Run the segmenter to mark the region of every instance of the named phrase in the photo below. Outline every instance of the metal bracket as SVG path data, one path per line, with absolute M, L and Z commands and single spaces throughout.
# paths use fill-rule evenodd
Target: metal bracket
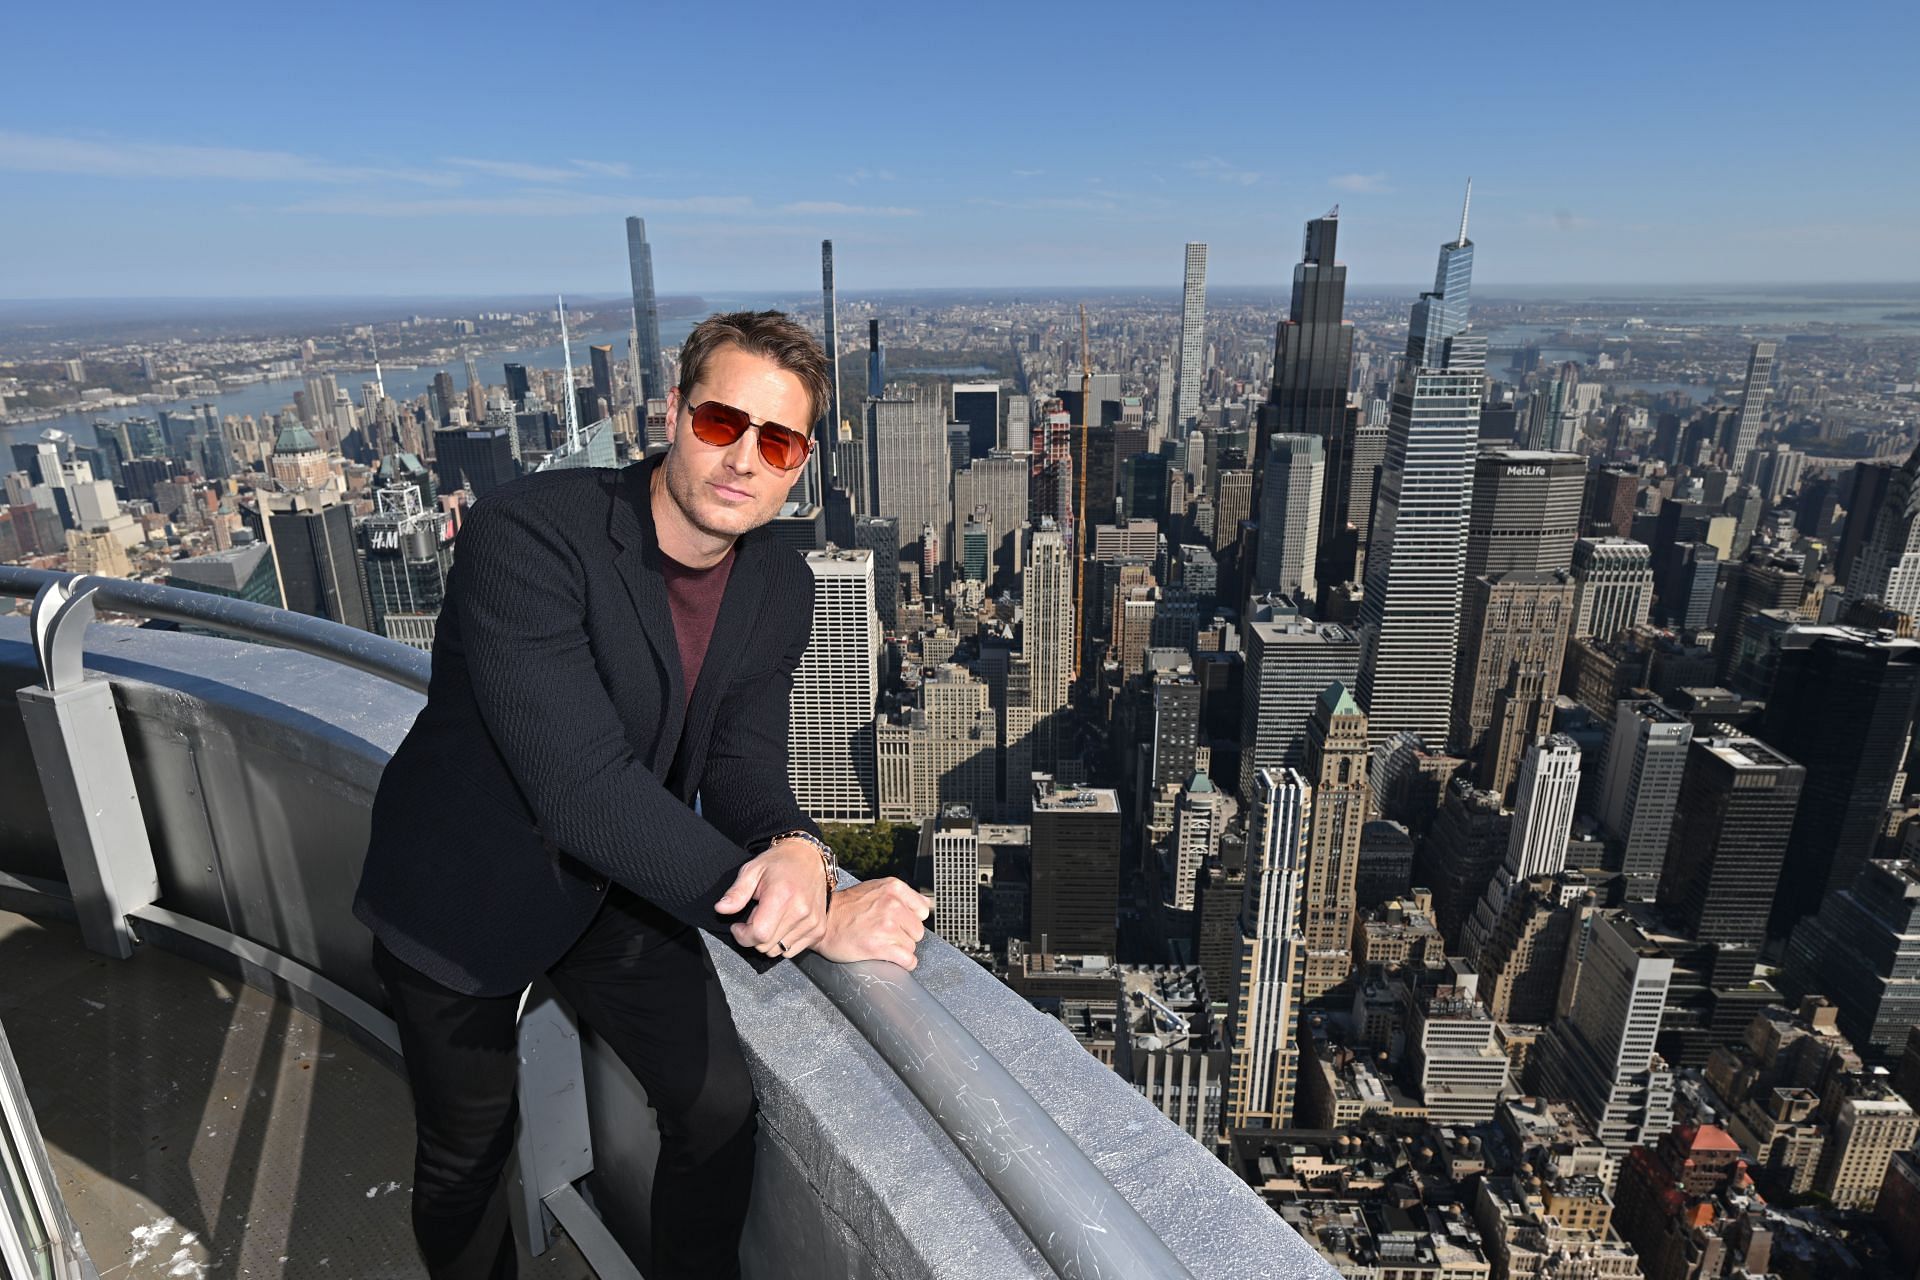
M 84 640 L 86 628 L 95 618 L 94 592 L 101 586 L 98 578 L 83 576 L 67 582 L 47 582 L 36 595 L 31 609 L 30 629 L 44 689 L 56 692 L 78 685 L 85 679 L 84 658 Z

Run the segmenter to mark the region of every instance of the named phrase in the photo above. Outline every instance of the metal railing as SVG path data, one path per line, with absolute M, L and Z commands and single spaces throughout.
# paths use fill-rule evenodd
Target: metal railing
M 961 1151 L 1049 1264 L 1062 1276 L 1178 1277 L 1191 1275 L 1166 1244 L 1049 1115 L 961 1022 L 906 970 L 879 960 L 840 965 L 808 953 L 798 965 L 871 1045 Z M 321 619 L 232 598 L 125 580 L 0 566 L 0 595 L 34 599 L 31 628 L 45 689 L 21 691 L 24 711 L 31 693 L 52 703 L 87 686 L 83 656 L 85 627 L 98 610 L 169 621 L 290 648 L 425 692 L 431 671 L 429 655 L 391 640 Z M 74 818 L 64 828 L 55 814 L 63 857 L 74 879 L 70 843 L 98 868 L 72 887 L 84 936 L 95 949 L 123 956 L 132 953 L 127 918 L 157 912 L 152 886 L 139 880 L 140 853 L 150 882 L 152 859 L 143 833 Z M 50 708 L 36 743 L 63 741 L 70 756 L 77 736 L 94 735 L 87 754 L 97 754 L 100 710 L 96 704 L 92 723 L 74 727 L 72 709 Z M 576 1237 L 600 1224 L 580 1220 L 570 1169 L 563 1184 L 542 1188 L 542 1201 Z M 311 986 L 324 1000 L 340 990 L 317 973 Z M 370 1011 L 355 999 L 339 1012 L 363 1022 Z M 366 1029 L 391 1044 L 391 1024 Z M 118 789 L 123 779 L 113 773 L 106 786 Z M 133 858 L 117 846 L 135 842 Z M 84 898 L 94 899 L 92 926 Z

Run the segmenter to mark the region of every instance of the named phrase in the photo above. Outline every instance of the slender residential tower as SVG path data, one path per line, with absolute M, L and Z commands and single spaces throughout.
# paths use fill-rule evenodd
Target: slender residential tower
M 651 249 L 646 237 L 644 219 L 631 215 L 626 221 L 632 294 L 636 328 L 640 346 L 639 357 L 642 385 L 637 392 L 644 420 L 645 401 L 667 397 L 661 348 Z
M 1302 261 L 1295 266 L 1289 314 L 1277 326 L 1273 380 L 1267 401 L 1260 411 L 1255 460 L 1263 466 L 1269 438 L 1276 434 L 1316 436 L 1322 441 L 1325 477 L 1315 543 L 1320 562 L 1312 566 L 1319 581 L 1346 581 L 1352 571 L 1351 557 L 1339 548 L 1345 524 L 1365 520 L 1365 512 L 1356 519 L 1349 509 L 1352 455 L 1347 405 L 1351 372 L 1353 328 L 1343 320 L 1346 268 L 1335 261 L 1339 211 L 1337 205 L 1324 216 L 1307 223 Z
M 1771 379 L 1777 344 L 1771 341 L 1756 341 L 1751 348 L 1740 408 L 1731 428 L 1730 438 L 1726 442 L 1728 457 L 1728 471 L 1736 478 L 1741 476 L 1747 458 L 1758 438 Z
M 1180 356 L 1177 386 L 1176 430 L 1183 434 L 1198 417 L 1204 378 L 1205 344 L 1205 301 L 1207 245 L 1203 243 L 1188 243 L 1185 247 L 1185 262 Z
M 826 481 L 839 485 L 835 457 L 842 418 L 837 329 L 837 298 L 834 277 L 833 242 L 824 238 L 822 245 L 823 310 L 825 349 L 830 371 L 830 400 L 824 420 L 816 430 L 816 453 L 820 455 Z
M 1485 339 L 1467 332 L 1473 244 L 1467 237 L 1464 207 L 1460 235 L 1441 249 L 1434 290 L 1424 293 L 1413 309 L 1407 360 L 1393 392 L 1387 449 L 1376 505 L 1361 615 L 1363 646 L 1356 690 L 1376 745 L 1397 733 L 1414 732 L 1430 744 L 1445 742 L 1460 627 L 1468 526 L 1485 367 Z

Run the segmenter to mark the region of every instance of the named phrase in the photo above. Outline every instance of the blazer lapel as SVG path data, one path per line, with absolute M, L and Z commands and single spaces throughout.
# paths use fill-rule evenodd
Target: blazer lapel
M 615 492 L 609 519 L 609 535 L 620 549 L 614 560 L 648 642 L 667 680 L 668 696 L 661 713 L 665 729 L 663 740 L 673 744 L 679 740 L 687 700 L 676 632 L 653 529 L 650 501 L 650 478 L 660 459 L 656 458 L 625 468 Z
M 696 777 L 718 706 L 735 670 L 741 650 L 749 646 L 749 628 L 760 613 L 767 587 L 767 554 L 784 550 L 783 546 L 766 544 L 766 536 L 757 529 L 742 536 L 736 543 L 736 560 L 729 576 L 688 713 L 681 754 Z

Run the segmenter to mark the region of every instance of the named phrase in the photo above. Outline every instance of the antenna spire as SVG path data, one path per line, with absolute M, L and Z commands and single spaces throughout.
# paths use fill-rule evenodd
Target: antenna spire
M 1460 229 L 1457 243 L 1463 244 L 1467 242 L 1468 216 L 1470 210 L 1472 182 L 1470 175 L 1467 180 Z
M 576 396 L 563 297 L 556 295 L 563 347 L 563 356 L 565 364 L 565 374 L 566 418 L 568 430 L 568 448 L 570 453 L 579 447 L 579 425 L 577 419 Z

